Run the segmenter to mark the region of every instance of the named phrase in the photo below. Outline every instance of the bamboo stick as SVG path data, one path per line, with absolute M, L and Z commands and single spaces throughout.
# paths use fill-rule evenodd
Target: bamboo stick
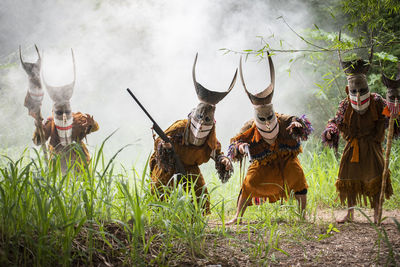
M 382 176 L 382 182 L 379 200 L 377 219 L 377 224 L 380 225 L 381 223 L 382 214 L 382 210 L 387 181 L 387 178 L 389 173 L 389 169 L 390 155 L 393 137 L 394 127 L 395 114 L 391 114 L 390 117 L 389 122 L 389 126 L 387 138 L 386 151 L 385 155 L 384 168 Z

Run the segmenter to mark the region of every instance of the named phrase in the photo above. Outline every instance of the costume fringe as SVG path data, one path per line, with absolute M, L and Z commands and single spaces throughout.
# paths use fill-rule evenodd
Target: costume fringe
M 373 204 L 379 197 L 381 186 L 382 179 L 380 175 L 368 182 L 360 181 L 362 180 L 346 180 L 338 179 L 335 184 L 336 188 L 339 193 L 339 197 L 342 205 L 350 199 L 355 201 L 355 204 L 362 206 L 367 206 L 367 198 L 370 200 L 371 208 L 373 208 Z M 390 178 L 388 178 L 388 182 L 387 186 L 385 190 L 385 198 L 388 200 L 393 193 L 393 190 Z
M 322 141 L 323 144 L 335 149 L 336 150 L 338 149 L 339 143 L 340 133 L 339 135 L 339 130 L 336 124 L 332 122 L 329 122 L 326 128 L 322 133 L 321 135 Z M 331 137 L 331 138 L 329 141 L 326 136 L 328 132 L 330 133 Z
M 88 114 L 84 114 L 80 112 L 76 112 L 78 113 L 73 113 L 73 121 L 72 128 L 73 126 L 72 136 L 72 140 L 83 140 L 89 133 L 97 131 L 99 127 L 97 123 L 93 118 L 94 117 Z
M 240 161 L 243 159 L 244 155 L 239 152 L 238 148 L 241 143 L 243 142 L 235 141 L 229 145 L 227 156 L 231 159 L 231 160 L 235 162 Z
M 302 126 L 301 128 L 295 127 L 297 128 L 293 128 L 293 132 L 292 135 L 296 140 L 300 140 L 304 141 L 308 140 L 308 137 L 314 130 L 311 123 L 306 117 L 307 116 L 303 115 L 299 118 L 296 118 L 296 121 L 300 123 Z
M 279 158 L 284 158 L 297 157 L 298 154 L 302 152 L 302 149 L 300 145 L 298 149 L 282 151 L 271 153 L 270 155 L 263 157 L 265 158 L 258 159 L 254 158 L 254 164 L 263 165 L 267 165 L 274 161 L 275 161 Z
M 167 172 L 172 171 L 174 171 L 175 167 L 175 161 L 173 156 L 172 149 L 163 147 L 162 144 L 162 142 L 159 142 L 157 148 L 157 152 L 158 156 L 156 157 L 156 161 L 159 167 L 163 170 Z
M 215 161 L 215 167 L 219 176 L 219 180 L 220 179 L 222 183 L 226 183 L 231 177 L 233 172 L 233 169 L 227 170 L 226 171 L 225 166 L 226 165 L 222 164 L 222 159 L 226 158 L 230 159 L 229 158 L 223 155 L 219 155 Z

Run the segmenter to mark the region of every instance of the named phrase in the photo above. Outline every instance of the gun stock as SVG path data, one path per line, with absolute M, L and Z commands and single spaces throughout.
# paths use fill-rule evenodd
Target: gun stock
M 127 88 L 127 91 L 151 121 L 152 121 L 154 130 L 163 141 L 171 144 L 172 154 L 175 161 L 175 173 L 178 174 L 178 179 L 180 180 L 182 175 L 185 175 L 185 170 L 183 165 L 179 157 L 174 150 L 172 142 L 147 111 L 140 102 L 135 96 L 129 88 Z

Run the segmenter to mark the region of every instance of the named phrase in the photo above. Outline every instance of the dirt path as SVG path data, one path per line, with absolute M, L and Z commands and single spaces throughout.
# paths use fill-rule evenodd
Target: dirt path
M 267 254 L 251 255 L 255 249 L 250 249 L 251 246 L 257 247 L 258 240 L 253 238 L 253 244 L 249 243 L 249 235 L 243 230 L 246 226 L 230 226 L 232 238 L 229 242 L 225 239 L 212 240 L 218 244 L 209 250 L 207 259 L 191 263 L 198 265 L 243 266 L 254 266 L 266 264 L 272 266 L 386 266 L 400 266 L 400 231 L 392 218 L 396 218 L 400 223 L 400 210 L 390 211 L 385 211 L 382 217 L 390 217 L 384 221 L 382 226 L 384 230 L 375 229 L 360 212 L 356 210 L 354 223 L 336 224 L 335 217 L 345 216 L 346 210 L 317 210 L 317 216 L 310 218 L 299 227 L 304 229 L 305 236 L 301 238 L 296 238 L 291 234 L 286 234 L 284 230 L 280 233 L 279 249 L 272 249 Z M 379 238 L 378 230 L 383 236 L 385 230 L 391 249 L 387 244 L 384 237 Z M 331 223 L 339 232 L 332 231 L 327 235 L 327 230 Z M 368 209 L 361 210 L 372 218 L 372 211 Z M 212 221 L 209 226 L 214 227 L 220 222 Z M 268 237 L 263 241 L 268 243 Z M 279 226 L 285 227 L 283 222 Z M 286 253 L 279 252 L 280 249 Z M 246 243 L 251 245 L 246 247 Z

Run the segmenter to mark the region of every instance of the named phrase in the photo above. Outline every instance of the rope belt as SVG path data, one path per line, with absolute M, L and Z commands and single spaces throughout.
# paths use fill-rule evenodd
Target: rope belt
M 350 162 L 354 163 L 358 163 L 359 161 L 359 148 L 358 139 L 356 138 L 352 138 L 351 141 L 350 147 L 354 148 L 353 149 L 352 157 Z

